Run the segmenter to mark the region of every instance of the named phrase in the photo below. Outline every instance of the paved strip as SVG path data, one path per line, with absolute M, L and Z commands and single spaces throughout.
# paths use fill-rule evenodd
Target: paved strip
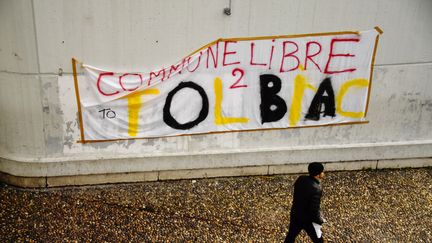
M 38 189 L 21 189 L 2 184 L 0 188 L 0 242 L 21 241 L 54 242 L 66 241 L 149 242 L 282 242 L 289 224 L 289 213 L 292 197 L 292 184 L 298 175 L 276 175 L 274 176 L 260 176 L 168 181 L 77 187 Z M 338 172 L 328 172 L 323 183 L 324 193 L 322 205 L 322 211 L 328 222 L 323 226 L 324 235 L 328 242 L 432 242 L 432 168 L 413 169 L 381 170 Z M 301 242 L 310 242 L 303 232 L 298 239 Z

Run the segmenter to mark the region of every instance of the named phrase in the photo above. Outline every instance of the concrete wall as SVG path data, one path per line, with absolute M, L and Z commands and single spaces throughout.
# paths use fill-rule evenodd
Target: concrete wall
M 184 170 L 208 171 L 228 167 L 253 168 L 263 166 L 265 173 L 276 173 L 285 171 L 280 165 L 291 165 L 313 161 L 339 162 L 344 161 L 374 161 L 432 157 L 432 27 L 432 0 L 383 0 L 377 1 L 315 0 L 301 1 L 273 0 L 269 1 L 249 0 L 232 0 L 232 16 L 223 15 L 223 9 L 229 5 L 229 0 L 186 0 L 182 1 L 128 0 L 79 0 L 75 1 L 43 0 L 39 1 L 21 0 L 0 0 L 0 171 L 13 176 L 30 177 L 51 177 L 119 173 L 158 173 L 157 178 L 164 178 L 160 173 Z M 171 64 L 203 45 L 221 37 L 256 36 L 370 29 L 379 25 L 384 31 L 379 44 L 368 115 L 369 124 L 205 135 L 84 144 L 75 143 L 79 138 L 76 103 L 72 80 L 71 57 L 97 67 L 118 71 L 150 70 Z M 223 170 L 217 175 L 245 174 Z M 429 167 L 432 160 L 428 159 L 416 164 Z

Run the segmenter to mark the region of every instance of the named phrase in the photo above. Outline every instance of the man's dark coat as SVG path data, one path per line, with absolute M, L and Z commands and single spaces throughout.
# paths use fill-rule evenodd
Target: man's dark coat
M 294 189 L 293 204 L 291 210 L 291 219 L 296 221 L 305 223 L 310 222 L 314 222 L 321 225 L 323 224 L 323 220 L 321 216 L 320 209 L 320 202 L 322 194 L 322 190 L 320 184 L 318 180 L 310 176 L 300 176 L 296 181 L 294 185 Z

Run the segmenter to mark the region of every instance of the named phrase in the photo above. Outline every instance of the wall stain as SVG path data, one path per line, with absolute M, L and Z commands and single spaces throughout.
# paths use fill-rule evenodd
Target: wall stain
M 46 90 L 52 87 L 52 83 L 48 82 L 47 82 L 43 84 L 43 89 Z
M 114 144 L 118 143 L 119 142 L 115 142 L 109 141 L 111 142 L 101 142 L 93 143 L 83 144 L 86 146 L 93 147 L 91 148 L 98 149 L 105 149 Z
M 72 127 L 73 122 L 71 120 L 70 122 L 66 122 L 66 132 L 67 134 L 72 133 L 75 131 L 73 130 Z
M 64 141 L 63 145 L 70 147 L 68 148 L 71 149 L 74 143 L 73 136 L 74 135 L 67 135 L 64 137 Z
M 64 113 L 61 109 L 61 108 L 57 106 L 55 109 L 56 114 L 59 115 L 64 115 Z
M 24 59 L 22 58 L 15 52 L 14 52 L 12 53 L 15 58 L 20 61 L 21 61 Z
M 127 141 L 122 141 L 120 144 L 121 146 L 122 144 L 124 148 L 129 149 L 129 145 L 130 146 L 136 142 L 136 140 L 125 140 Z
M 146 141 L 142 142 L 142 145 L 145 146 L 154 146 L 155 144 L 155 139 L 147 139 Z
M 420 104 L 423 109 L 423 106 L 426 110 L 427 111 L 432 111 L 432 100 L 427 100 L 425 101 Z

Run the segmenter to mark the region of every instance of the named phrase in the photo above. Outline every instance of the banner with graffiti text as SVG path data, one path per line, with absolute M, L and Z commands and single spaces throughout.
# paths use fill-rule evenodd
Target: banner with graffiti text
M 244 131 L 263 129 L 281 129 L 286 128 L 363 122 L 367 111 L 373 67 L 373 62 L 380 32 L 379 28 L 373 30 L 357 32 L 353 31 L 284 36 L 220 39 L 203 47 L 176 63 L 150 72 L 128 72 L 104 71 L 86 64 L 83 65 L 85 75 L 79 81 L 75 78 L 82 138 L 82 142 L 173 136 L 188 134 L 201 134 L 217 132 Z

